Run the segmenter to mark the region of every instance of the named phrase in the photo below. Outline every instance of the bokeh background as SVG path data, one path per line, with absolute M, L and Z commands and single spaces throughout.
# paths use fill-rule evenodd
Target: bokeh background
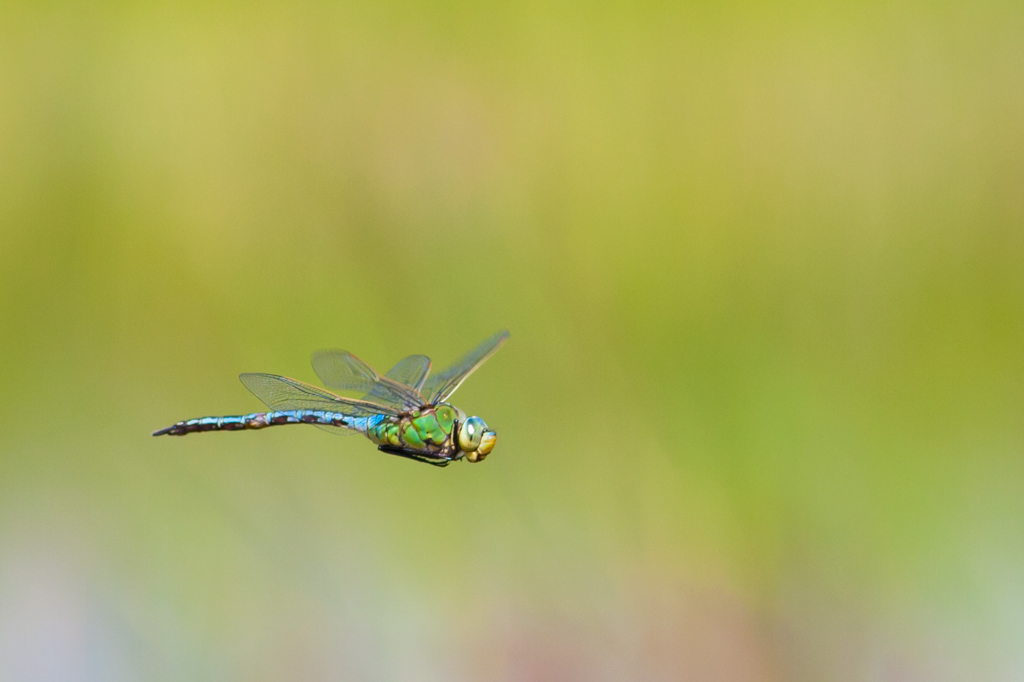
M 882 681 L 1024 680 L 1024 5 L 1012 2 L 650 3 L 222 2 L 5 2 L 0 10 L 0 681 L 527 680 Z M 506 326 L 512 340 L 456 393 L 456 404 L 485 418 L 501 435 L 487 463 L 437 469 L 378 454 L 370 444 L 303 427 L 153 440 L 149 432 L 186 417 L 253 412 L 261 406 L 234 377 L 258 370 L 314 381 L 308 354 L 321 347 L 346 347 L 382 370 L 408 353 L 429 353 L 441 366 Z

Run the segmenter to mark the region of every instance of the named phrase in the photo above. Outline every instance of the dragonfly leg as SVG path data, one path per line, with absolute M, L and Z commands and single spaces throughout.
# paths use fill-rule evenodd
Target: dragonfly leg
M 401 448 L 391 447 L 392 446 L 379 445 L 378 450 L 386 453 L 439 467 L 446 467 L 451 461 L 446 459 L 437 460 L 425 457 Z

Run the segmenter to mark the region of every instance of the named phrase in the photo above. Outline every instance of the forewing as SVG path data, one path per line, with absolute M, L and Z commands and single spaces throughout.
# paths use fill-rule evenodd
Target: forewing
M 506 329 L 486 339 L 450 367 L 438 374 L 430 376 L 425 383 L 422 390 L 423 394 L 430 397 L 431 405 L 446 401 L 469 375 L 471 374 L 496 351 L 508 339 L 509 333 Z
M 396 382 L 410 387 L 418 391 L 422 388 L 424 382 L 430 371 L 431 362 L 429 357 L 422 355 L 410 355 L 400 361 L 386 373 L 386 377 Z
M 326 386 L 334 390 L 365 393 L 368 400 L 401 410 L 419 407 L 426 402 L 417 389 L 394 380 L 388 377 L 382 377 L 367 364 L 349 352 L 340 350 L 322 350 L 313 354 L 312 363 L 314 370 Z
M 357 357 L 346 351 L 334 349 L 316 351 L 312 357 L 312 363 L 313 369 L 326 386 L 332 389 L 344 391 L 369 392 L 376 384 L 379 378 L 378 373 Z
M 368 401 L 341 397 L 324 390 L 287 377 L 260 373 L 246 373 L 239 376 L 243 384 L 257 397 L 273 410 L 288 410 L 307 409 L 332 411 L 355 417 L 371 416 L 381 414 L 392 416 L 399 413 L 394 408 Z

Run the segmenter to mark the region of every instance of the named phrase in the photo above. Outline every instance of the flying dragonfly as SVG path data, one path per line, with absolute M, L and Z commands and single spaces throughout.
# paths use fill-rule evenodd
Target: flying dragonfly
M 179 422 L 152 434 L 179 436 L 205 431 L 260 429 L 272 426 L 292 424 L 311 424 L 335 434 L 363 434 L 378 446 L 379 451 L 442 467 L 463 458 L 471 462 L 483 461 L 496 444 L 496 435 L 479 416 L 469 416 L 447 401 L 463 382 L 507 340 L 509 332 L 501 331 L 486 339 L 444 371 L 430 375 L 431 361 L 424 355 L 412 355 L 403 359 L 382 376 L 353 354 L 342 350 L 323 350 L 313 354 L 312 363 L 315 373 L 331 391 L 362 393 L 362 398 L 351 398 L 287 377 L 262 373 L 242 373 L 239 378 L 249 390 L 269 407 L 271 411 L 236 416 L 204 417 Z

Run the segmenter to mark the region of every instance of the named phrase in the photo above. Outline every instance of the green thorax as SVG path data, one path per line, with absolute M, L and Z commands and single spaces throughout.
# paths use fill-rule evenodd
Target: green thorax
M 426 454 L 454 454 L 457 450 L 453 433 L 455 422 L 458 417 L 457 409 L 450 405 L 442 403 L 432 407 L 424 407 L 410 413 L 388 418 L 366 432 L 370 440 L 379 445 L 388 445 Z

